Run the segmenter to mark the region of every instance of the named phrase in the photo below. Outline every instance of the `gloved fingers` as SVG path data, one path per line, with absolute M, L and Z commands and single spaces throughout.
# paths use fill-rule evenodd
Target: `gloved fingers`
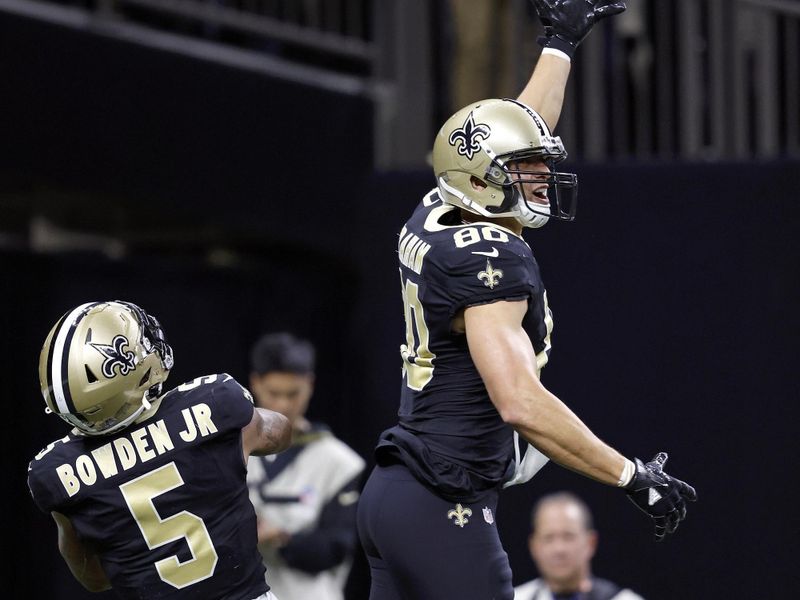
M 681 518 L 680 512 L 676 508 L 666 515 L 666 532 L 671 534 L 676 530 L 680 522 Z
M 658 452 L 655 456 L 650 463 L 651 464 L 655 463 L 659 469 L 663 469 L 663 468 L 666 463 L 668 459 L 668 454 L 665 452 Z
M 551 3 L 546 0 L 531 0 L 532 4 L 533 4 L 536 11 L 540 16 L 544 11 L 552 9 Z
M 655 529 L 655 537 L 656 541 L 662 541 L 665 535 L 666 531 L 666 517 L 654 517 Z
M 695 489 L 690 485 L 674 477 L 670 477 L 671 481 L 673 482 L 679 493 L 685 499 L 693 502 L 697 500 L 697 494 Z
M 626 10 L 626 5 L 624 1 L 614 0 L 610 0 L 602 1 L 595 7 L 594 12 L 596 20 L 598 20 L 618 14 Z
M 541 0 L 531 0 L 537 14 L 542 25 L 545 29 L 544 36 L 545 38 L 551 36 L 553 32 L 547 29 L 552 27 L 552 21 L 546 16 L 548 8 L 545 2 Z M 537 43 L 544 46 L 544 42 L 537 39 Z

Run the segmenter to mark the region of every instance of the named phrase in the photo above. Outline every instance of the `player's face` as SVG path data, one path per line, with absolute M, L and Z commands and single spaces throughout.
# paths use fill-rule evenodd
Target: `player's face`
M 251 388 L 258 406 L 284 414 L 294 426 L 304 416 L 313 392 L 313 375 L 307 375 L 284 372 L 272 372 L 262 375 L 252 374 L 251 379 Z
M 507 168 L 514 178 L 525 183 L 521 187 L 526 200 L 531 203 L 547 206 L 549 203 L 547 196 L 548 185 L 547 180 L 552 171 L 542 158 L 530 158 L 509 163 Z
M 596 546 L 596 535 L 594 531 L 587 530 L 580 509 L 572 503 L 549 503 L 541 507 L 536 518 L 535 529 L 530 539 L 530 550 L 540 574 L 554 591 L 575 591 L 582 580 L 590 575 L 590 562 Z

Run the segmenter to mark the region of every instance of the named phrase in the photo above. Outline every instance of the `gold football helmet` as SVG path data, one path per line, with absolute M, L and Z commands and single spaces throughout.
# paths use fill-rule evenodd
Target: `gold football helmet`
M 515 217 L 524 227 L 542 227 L 550 217 L 570 221 L 575 218 L 577 177 L 574 173 L 553 172 L 552 166 L 568 156 L 559 137 L 554 137 L 540 115 L 520 102 L 509 99 L 488 99 L 467 106 L 450 117 L 441 128 L 435 140 L 433 152 L 433 168 L 443 201 L 486 217 Z M 549 169 L 536 171 L 524 170 L 519 161 L 542 158 Z
M 84 303 L 66 313 L 49 332 L 40 354 L 39 371 L 41 389 L 49 412 L 55 413 L 83 434 L 91 436 L 113 433 L 129 425 L 157 398 L 173 364 L 173 354 L 156 319 L 134 304 L 120 301 Z

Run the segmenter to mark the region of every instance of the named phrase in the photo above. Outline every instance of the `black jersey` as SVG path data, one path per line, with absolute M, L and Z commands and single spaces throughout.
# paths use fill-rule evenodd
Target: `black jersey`
M 522 324 L 530 337 L 540 369 L 549 356 L 552 319 L 538 267 L 528 243 L 507 229 L 490 222 L 462 223 L 458 209 L 443 203 L 435 189 L 427 195 L 401 231 L 398 248 L 406 327 L 406 341 L 401 347 L 403 377 L 398 425 L 382 433 L 376 452 L 380 464 L 401 460 L 420 481 L 447 499 L 464 502 L 503 483 L 513 472 L 513 431 L 500 417 L 470 356 L 465 334 L 453 332 L 452 321 L 464 307 L 502 300 L 528 300 L 528 309 Z
M 213 599 L 238 600 L 254 598 L 268 590 L 262 558 L 257 548 L 255 512 L 249 500 L 240 430 L 251 421 L 254 409 L 251 396 L 228 374 L 205 376 L 180 386 L 163 396 L 153 414 L 113 435 L 92 437 L 71 434 L 47 446 L 30 462 L 28 480 L 32 496 L 39 508 L 46 512 L 56 511 L 68 516 L 81 540 L 99 554 L 102 565 L 115 591 L 125 599 Z

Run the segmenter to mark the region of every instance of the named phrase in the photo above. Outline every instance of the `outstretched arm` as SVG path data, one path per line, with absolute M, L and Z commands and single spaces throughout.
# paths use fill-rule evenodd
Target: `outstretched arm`
M 98 592 L 109 589 L 111 586 L 97 555 L 88 549 L 78 536 L 69 518 L 60 513 L 53 511 L 52 515 L 58 527 L 58 547 L 61 554 L 75 578 L 88 590 L 92 592 Z
M 655 538 L 660 541 L 666 534 L 674 532 L 686 514 L 686 502 L 697 500 L 694 488 L 662 471 L 668 455 L 660 452 L 652 462 L 630 461 L 600 439 L 562 402 L 539 382 L 535 352 L 521 322 L 527 310 L 527 301 L 502 301 L 488 304 L 468 307 L 464 314 L 467 338 L 471 356 L 501 417 L 530 443 L 558 464 L 603 483 L 624 487 L 631 500 L 655 522 Z
M 468 307 L 465 312 L 465 323 L 470 353 L 493 401 L 503 419 L 517 430 L 520 435 L 558 464 L 598 481 L 611 485 L 617 485 L 626 463 L 625 457 L 603 442 L 559 399 L 542 385 L 537 375 L 536 358 L 529 337 L 520 324 L 527 310 L 527 301 L 503 302 Z

